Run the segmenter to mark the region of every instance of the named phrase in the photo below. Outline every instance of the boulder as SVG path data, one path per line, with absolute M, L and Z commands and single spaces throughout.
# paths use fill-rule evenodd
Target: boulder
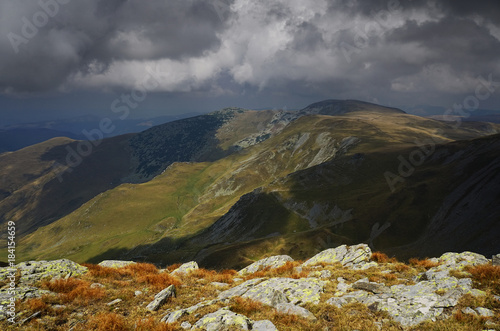
M 494 317 L 495 315 L 495 313 L 491 310 L 486 308 L 480 307 L 476 308 L 475 309 L 475 310 L 479 316 L 484 317 Z
M 98 264 L 99 266 L 111 268 L 119 268 L 127 266 L 133 264 L 137 263 L 133 261 L 109 260 L 104 260 Z
M 163 305 L 168 298 L 177 296 L 176 295 L 176 290 L 174 285 L 170 285 L 170 286 L 160 292 L 155 296 L 154 300 L 147 305 L 146 309 L 150 311 L 154 311 L 158 310 L 161 305 Z
M 500 266 L 500 254 L 496 254 L 498 255 L 493 255 L 492 258 L 492 265 L 496 266 Z
M 263 269 L 269 267 L 273 269 L 278 268 L 284 265 L 288 262 L 294 262 L 293 258 L 287 255 L 282 255 L 278 256 L 274 256 L 263 259 L 253 263 L 237 273 L 241 276 L 254 273 Z
M 459 279 L 450 276 L 431 280 L 421 281 L 414 285 L 396 285 L 389 287 L 380 284 L 369 282 L 366 279 L 358 281 L 352 284 L 352 288 L 361 290 L 348 293 L 349 294 L 338 293 L 343 296 L 330 298 L 327 303 L 340 308 L 345 305 L 350 303 L 357 302 L 364 304 L 375 310 L 386 311 L 396 321 L 400 323 L 404 326 L 412 326 L 427 320 L 434 320 L 443 314 L 445 308 L 451 307 L 455 306 L 463 295 L 475 293 L 472 289 L 472 280 L 467 278 Z M 435 294 L 444 291 L 443 295 Z
M 288 303 L 288 300 L 284 293 L 280 291 L 273 288 L 267 287 L 255 287 L 246 292 L 242 297 L 257 301 L 261 303 L 266 305 L 275 307 L 279 304 L 284 303 Z
M 250 280 L 233 288 L 219 294 L 219 299 L 229 298 L 237 296 L 248 297 L 256 299 L 262 299 L 261 303 L 268 304 L 272 299 L 283 300 L 275 291 L 283 293 L 288 301 L 294 304 L 302 304 L 309 303 L 318 304 L 326 282 L 315 278 L 292 279 L 288 278 L 272 278 L 267 280 L 257 279 Z
M 23 284 L 33 284 L 38 281 L 47 279 L 48 280 L 55 278 L 64 278 L 80 276 L 86 273 L 88 269 L 87 268 L 67 259 L 59 259 L 61 260 L 47 261 L 32 261 L 19 263 L 15 268 L 21 273 L 21 278 L 19 279 L 19 283 Z M 0 279 L 7 278 L 12 269 L 8 267 L 0 268 Z
M 364 264 L 369 262 L 372 253 L 370 248 L 365 244 L 359 244 L 361 245 L 349 246 L 343 245 L 336 248 L 328 249 L 319 253 L 308 260 L 304 262 L 303 266 L 310 266 L 322 263 L 332 264 L 336 263 L 340 263 L 344 266 L 352 267 L 358 264 Z
M 173 275 L 186 274 L 195 270 L 199 269 L 197 262 L 192 261 L 187 263 L 182 264 L 179 268 L 175 269 L 171 274 Z
M 223 308 L 213 313 L 208 314 L 203 317 L 194 324 L 193 329 L 200 329 L 209 331 L 232 330 L 252 330 L 252 320 L 243 315 L 235 313 L 231 311 L 227 308 Z
M 259 321 L 255 321 L 252 326 L 252 331 L 278 331 L 278 330 L 272 322 L 268 320 L 263 320 Z

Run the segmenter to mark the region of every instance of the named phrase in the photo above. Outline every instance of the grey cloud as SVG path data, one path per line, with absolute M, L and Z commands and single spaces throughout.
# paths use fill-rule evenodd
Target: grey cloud
M 67 4 L 57 5 L 58 10 L 39 30 L 34 37 L 23 35 L 24 17 L 33 23 L 33 15 L 44 11 L 41 7 L 33 4 L 12 0 L 5 0 L 0 9 L 10 11 L 11 16 L 8 20 L 4 17 L 0 23 L 1 30 L 0 49 L 0 91 L 33 92 L 51 90 L 64 84 L 68 77 L 78 72 L 85 73 L 90 65 L 104 72 L 111 61 L 124 60 L 143 60 L 166 59 L 181 60 L 185 57 L 202 55 L 205 51 L 218 47 L 220 42 L 216 34 L 224 27 L 225 22 L 221 21 L 221 17 L 212 6 L 201 0 L 171 0 L 167 1 L 159 0 L 146 1 L 134 0 L 98 0 L 72 1 Z M 13 36 L 17 36 L 25 41 L 17 44 L 19 53 L 11 47 Z

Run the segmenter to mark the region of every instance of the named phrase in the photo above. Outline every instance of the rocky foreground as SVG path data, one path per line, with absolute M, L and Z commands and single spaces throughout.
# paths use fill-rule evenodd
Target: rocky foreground
M 80 265 L 68 260 L 23 262 L 17 266 L 14 293 L 10 288 L 11 271 L 7 268 L 0 268 L 0 328 L 80 330 L 98 329 L 107 330 L 290 330 L 304 329 L 315 330 L 443 330 L 500 330 L 500 254 L 490 260 L 477 253 L 447 253 L 438 258 L 410 261 L 410 265 L 403 264 L 380 253 L 373 254 L 367 244 L 343 246 L 326 250 L 303 262 L 299 262 L 286 255 L 270 257 L 256 262 L 238 272 L 229 270 L 218 272 L 202 269 L 194 262 L 158 270 L 155 266 L 131 261 L 104 261 L 97 265 Z M 15 301 L 15 316 L 11 311 Z

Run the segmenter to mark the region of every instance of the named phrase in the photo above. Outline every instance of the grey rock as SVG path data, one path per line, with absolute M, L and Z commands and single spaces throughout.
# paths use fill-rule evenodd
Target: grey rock
M 134 293 L 135 296 L 139 296 L 143 294 L 143 292 L 138 290 L 137 289 Z
M 258 284 L 264 280 L 263 278 L 256 278 L 247 281 L 237 286 L 225 291 L 220 293 L 218 297 L 220 299 L 224 299 L 233 297 L 237 296 L 241 296 L 245 293 L 251 288 Z
M 466 307 L 461 310 L 463 314 L 477 315 L 477 312 L 473 309 L 469 307 Z
M 352 266 L 361 263 L 368 263 L 372 253 L 368 245 L 360 244 L 361 245 L 349 246 L 343 245 L 336 248 L 328 249 L 316 255 L 304 263 L 303 266 L 310 266 L 321 263 L 325 263 L 332 264 L 340 262 L 343 266 Z
M 269 298 L 276 297 L 276 291 L 282 292 L 291 303 L 296 304 L 300 304 L 309 303 L 318 304 L 320 299 L 320 295 L 323 291 L 326 282 L 315 278 L 292 279 L 288 278 L 273 278 L 265 280 L 259 278 L 250 280 L 233 288 L 220 293 L 218 297 L 220 299 L 224 299 L 239 296 L 245 297 L 245 293 L 249 292 L 249 296 L 265 298 L 265 303 L 267 304 Z M 268 295 L 261 294 L 263 293 L 268 293 Z
M 350 288 L 351 290 L 352 286 L 342 282 L 337 285 L 337 290 L 341 292 L 347 292 Z
M 400 323 L 404 326 L 412 326 L 427 320 L 434 320 L 444 313 L 444 308 L 455 306 L 460 298 L 467 293 L 471 293 L 472 287 L 472 281 L 469 279 L 459 279 L 448 276 L 427 281 L 422 281 L 414 285 L 394 285 L 389 288 L 376 283 L 371 283 L 364 279 L 356 282 L 352 284 L 352 288 L 363 290 L 351 292 L 340 297 L 335 297 L 328 300 L 327 303 L 339 307 L 341 307 L 349 303 L 356 302 L 362 303 L 376 310 L 386 311 L 396 321 Z M 435 294 L 438 291 L 445 291 L 442 296 Z
M 90 288 L 94 289 L 99 288 L 105 288 L 105 286 L 99 283 L 94 283 L 90 285 Z
M 252 326 L 252 331 L 278 331 L 278 330 L 272 322 L 268 320 L 263 320 L 259 321 L 255 321 Z
M 184 316 L 188 314 L 186 309 L 180 309 L 172 312 L 170 312 L 164 316 L 161 320 L 161 322 L 170 323 L 174 323 L 179 319 Z
M 238 272 L 239 275 L 245 275 L 254 273 L 268 267 L 272 269 L 278 268 L 284 265 L 288 262 L 295 261 L 290 256 L 286 255 L 281 255 L 279 256 L 274 256 L 263 259 L 255 262 L 243 269 Z
M 123 301 L 124 300 L 117 298 L 119 299 L 116 299 L 106 304 L 109 306 L 112 306 L 117 304 Z
M 137 263 L 133 261 L 109 260 L 104 260 L 98 264 L 99 266 L 111 268 L 120 268 L 133 264 Z
M 67 308 L 67 306 L 65 305 L 54 305 L 51 307 L 55 310 L 63 310 Z
M 486 308 L 480 307 L 476 308 L 475 309 L 475 310 L 478 314 L 479 315 L 483 317 L 494 317 L 495 315 L 495 313 L 491 310 Z
M 292 315 L 294 315 L 310 320 L 316 320 L 316 317 L 308 310 L 302 307 L 289 303 L 281 303 L 276 306 L 276 310 L 281 313 Z
M 61 260 L 47 261 L 36 261 L 22 262 L 17 265 L 16 268 L 21 274 L 19 281 L 20 284 L 31 285 L 38 281 L 48 279 L 59 278 L 63 278 L 71 276 L 76 277 L 85 274 L 88 270 L 87 268 L 67 259 L 59 259 Z M 0 279 L 7 279 L 12 269 L 5 267 L 0 269 Z
M 389 288 L 383 285 L 377 283 L 369 282 L 355 282 L 352 286 L 353 289 L 358 289 L 368 291 L 374 293 L 374 294 L 389 293 L 391 292 Z
M 500 254 L 496 254 L 498 255 L 493 255 L 492 258 L 492 265 L 496 266 L 500 266 Z
M 147 305 L 146 309 L 150 311 L 154 311 L 158 310 L 161 305 L 163 305 L 166 300 L 171 297 L 175 297 L 176 295 L 176 290 L 174 285 L 170 285 L 169 287 L 163 290 L 156 295 L 154 300 Z
M 225 288 L 229 286 L 229 284 L 225 283 L 215 282 L 213 282 L 209 284 L 218 288 Z
M 279 304 L 284 303 L 288 303 L 288 300 L 284 293 L 280 291 L 273 288 L 267 287 L 255 287 L 246 292 L 242 297 L 245 298 L 260 302 L 266 305 L 275 307 Z
M 193 271 L 199 269 L 197 262 L 192 261 L 187 263 L 182 264 L 179 268 L 176 269 L 170 274 L 174 275 L 183 274 L 188 274 L 188 273 Z
M 320 271 L 314 271 L 308 274 L 308 277 L 314 277 L 323 279 L 327 279 L 331 277 L 332 276 L 332 272 L 329 270 L 322 270 Z
M 23 325 L 35 318 L 39 317 L 41 314 L 41 312 L 35 312 L 35 313 L 26 318 L 19 322 L 19 325 Z
M 190 329 L 192 327 L 191 323 L 187 322 L 186 320 L 185 322 L 181 323 L 181 328 L 186 329 Z
M 193 329 L 200 329 L 210 331 L 217 331 L 230 329 L 233 330 L 250 330 L 252 326 L 253 322 L 245 316 L 232 312 L 226 308 L 223 308 L 213 313 L 208 314 L 203 317 L 194 324 Z

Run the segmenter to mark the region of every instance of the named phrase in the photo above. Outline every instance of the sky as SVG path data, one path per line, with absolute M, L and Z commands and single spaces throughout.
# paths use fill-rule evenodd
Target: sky
M 129 108 L 131 117 L 139 118 L 190 112 L 207 112 L 230 106 L 257 109 L 271 108 L 300 109 L 311 103 L 327 99 L 357 99 L 417 112 L 421 104 L 447 108 L 469 102 L 475 107 L 500 110 L 500 3 L 496 0 L 471 1 L 467 0 L 422 1 L 412 0 L 212 0 L 44 0 L 36 1 L 0 0 L 0 124 L 72 117 L 87 114 L 108 116 L 120 114 L 119 109 Z

